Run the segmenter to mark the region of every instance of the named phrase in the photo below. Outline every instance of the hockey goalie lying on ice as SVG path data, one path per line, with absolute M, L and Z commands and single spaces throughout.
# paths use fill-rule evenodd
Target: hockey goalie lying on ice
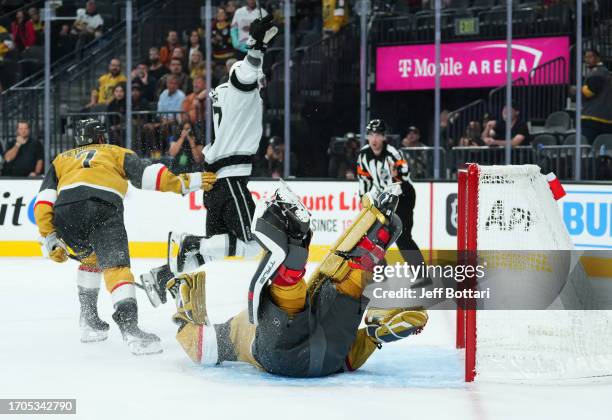
M 253 276 L 248 295 L 248 309 L 221 324 L 211 324 L 207 317 L 205 297 L 205 272 L 185 274 L 170 280 L 165 287 L 176 300 L 177 312 L 172 319 L 179 325 L 177 340 L 191 359 L 197 363 L 210 366 L 226 361 L 243 361 L 274 374 L 295 377 L 314 377 L 354 370 L 363 365 L 372 353 L 384 343 L 395 341 L 420 332 L 429 318 L 422 308 L 368 309 L 365 316 L 366 328 L 359 328 L 368 301 L 361 293 L 372 279 L 374 266 L 383 262 L 386 251 L 402 231 L 401 221 L 394 212 L 398 201 L 399 188 L 393 185 L 376 197 L 366 194 L 363 199 L 363 209 L 353 223 L 338 239 L 307 283 L 304 278 L 312 232 L 310 228 L 310 213 L 283 183 L 272 198 L 258 204 L 252 225 L 252 229 L 265 254 Z

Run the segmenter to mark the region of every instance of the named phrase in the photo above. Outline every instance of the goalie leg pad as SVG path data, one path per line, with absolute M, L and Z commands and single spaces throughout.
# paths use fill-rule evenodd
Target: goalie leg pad
M 384 218 L 386 223 L 382 223 L 376 212 L 365 209 L 355 223 L 348 228 L 336 244 L 324 258 L 319 268 L 313 275 L 309 283 L 309 294 L 313 297 L 325 279 L 330 279 L 337 284 L 341 292 L 355 298 L 359 297 L 372 278 L 372 273 L 374 266 L 384 259 L 386 251 L 401 233 L 401 221 L 395 214 Z M 352 244 L 352 248 L 347 248 Z

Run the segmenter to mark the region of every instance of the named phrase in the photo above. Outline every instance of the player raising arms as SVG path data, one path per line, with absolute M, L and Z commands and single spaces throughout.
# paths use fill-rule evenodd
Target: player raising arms
M 257 152 L 262 135 L 263 104 L 260 93 L 264 77 L 262 66 L 264 54 L 268 44 L 279 31 L 272 23 L 273 17 L 269 15 L 254 21 L 250 27 L 249 49 L 245 58 L 235 63 L 230 71 L 229 81 L 218 86 L 211 94 L 213 102 L 215 140 L 204 148 L 205 169 L 216 173 L 218 180 L 212 189 L 204 193 L 204 203 L 207 207 L 206 226 L 206 237 L 184 234 L 179 237 L 171 233 L 169 241 L 169 251 L 174 242 L 179 242 L 177 260 L 169 259 L 169 264 L 152 270 L 140 276 L 144 284 L 156 288 L 177 273 L 194 270 L 206 262 L 228 256 L 256 257 L 262 250 L 254 239 L 250 230 L 255 204 L 247 187 L 248 178 L 251 174 L 253 157 Z
M 369 192 L 362 198 L 363 209 L 352 224 L 335 243 L 307 284 L 304 277 L 308 256 L 308 247 L 312 233 L 309 226 L 310 214 L 295 195 L 285 186 L 281 186 L 271 200 L 258 203 L 252 227 L 254 235 L 266 252 L 252 279 L 248 302 L 250 308 L 222 324 L 211 325 L 207 315 L 205 301 L 205 273 L 185 274 L 171 280 L 166 287 L 176 299 L 177 312 L 172 319 L 179 325 L 177 339 L 191 359 L 204 365 L 213 365 L 226 361 L 245 361 L 276 375 L 296 377 L 316 377 L 356 369 L 363 365 L 372 353 L 384 343 L 395 341 L 421 331 L 429 318 L 423 308 L 369 309 L 365 316 L 366 327 L 358 329 L 368 300 L 361 293 L 372 279 L 374 266 L 382 261 L 389 246 L 397 239 L 402 229 L 401 221 L 394 212 L 401 192 L 399 186 L 393 184 L 376 197 Z
M 113 301 L 115 311 L 112 317 L 117 324 L 126 343 L 134 354 L 148 354 L 162 352 L 158 336 L 139 330 L 134 278 L 130 270 L 128 240 L 123 218 L 123 199 L 128 189 L 128 179 L 136 188 L 184 194 L 201 189 L 210 190 L 216 179 L 214 173 L 195 173 L 174 175 L 162 164 L 149 165 L 138 158 L 134 152 L 108 143 L 104 127 L 97 120 L 89 119 L 77 122 L 75 141 L 76 147 L 57 156 L 47 172 L 36 200 L 34 212 L 43 243 L 43 249 L 53 261 L 64 262 L 70 257 L 80 261 L 77 276 L 78 291 L 81 308 L 80 322 L 82 342 L 106 340 L 109 325 L 99 318 L 97 310 L 98 293 L 102 276 Z

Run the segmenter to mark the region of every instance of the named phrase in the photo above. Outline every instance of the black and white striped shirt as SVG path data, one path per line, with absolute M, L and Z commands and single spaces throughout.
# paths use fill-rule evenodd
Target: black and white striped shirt
M 359 182 L 359 192 L 360 196 L 374 189 L 380 192 L 389 185 L 396 182 L 411 182 L 408 164 L 402 155 L 395 147 L 385 144 L 380 154 L 376 156 L 369 145 L 364 146 L 360 151 L 357 162 L 357 175 Z

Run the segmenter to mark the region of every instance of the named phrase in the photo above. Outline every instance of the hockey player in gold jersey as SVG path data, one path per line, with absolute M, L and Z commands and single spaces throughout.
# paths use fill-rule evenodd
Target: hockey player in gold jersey
M 97 301 L 100 282 L 103 277 L 107 289 L 111 294 L 115 310 L 113 317 L 130 349 L 135 354 L 147 354 L 161 352 L 158 336 L 139 330 L 134 280 L 130 267 L 128 240 L 123 219 L 123 199 L 127 191 L 129 180 L 136 188 L 183 194 L 202 189 L 209 190 L 216 180 L 214 173 L 195 173 L 176 175 L 172 173 L 162 164 L 150 164 L 138 158 L 134 152 L 108 143 L 104 127 L 96 120 L 89 119 L 77 122 L 75 142 L 77 147 L 57 156 L 46 174 L 36 200 L 34 212 L 43 244 L 43 250 L 54 262 L 64 262 L 70 257 L 80 261 L 77 278 L 81 311 L 80 321 L 82 342 L 99 341 L 107 338 L 108 324 L 100 319 L 97 312 Z
M 369 301 L 361 294 L 373 277 L 373 267 L 381 263 L 389 246 L 397 239 L 402 229 L 401 221 L 395 213 L 400 189 L 392 185 L 375 198 L 368 192 L 363 198 L 363 209 L 352 224 L 338 239 L 307 283 L 304 278 L 310 239 L 310 214 L 295 195 L 285 186 L 281 186 L 269 201 L 260 201 L 255 212 L 251 230 L 266 253 L 253 277 L 248 296 L 248 309 L 222 324 L 211 325 L 207 315 L 205 300 L 205 272 L 186 274 L 170 280 L 165 286 L 176 299 L 177 312 L 172 319 L 178 324 L 177 339 L 192 361 L 204 365 L 213 365 L 226 361 L 245 361 L 276 375 L 296 377 L 324 376 L 361 367 L 375 350 L 383 344 L 401 339 L 420 332 L 429 318 L 423 308 L 365 309 Z M 358 328 L 363 317 L 367 327 Z

